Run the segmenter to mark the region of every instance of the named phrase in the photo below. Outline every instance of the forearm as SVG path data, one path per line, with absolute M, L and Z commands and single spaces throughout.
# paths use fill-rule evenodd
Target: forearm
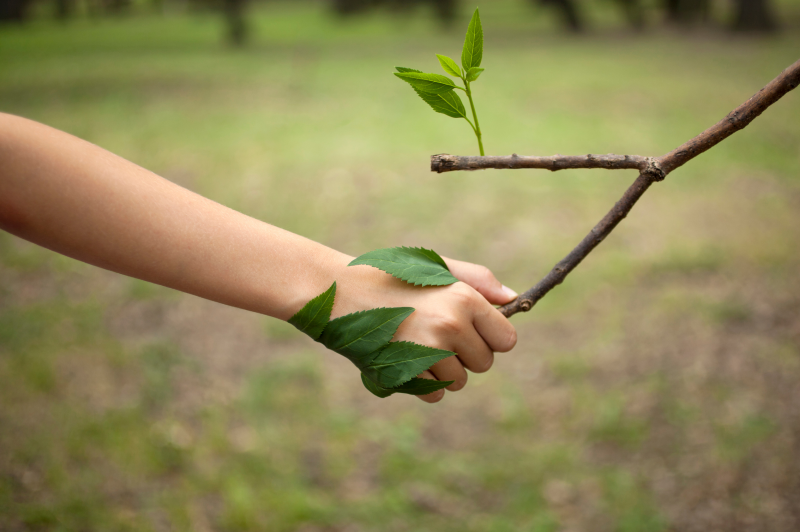
M 87 263 L 240 308 L 287 319 L 336 281 L 337 289 L 332 317 L 379 307 L 410 307 L 416 310 L 395 330 L 393 341 L 409 341 L 459 354 L 440 360 L 421 376 L 454 382 L 446 388 L 453 391 L 463 388 L 467 379 L 466 369 L 488 371 L 493 359 L 492 351 L 510 351 L 517 339 L 512 325 L 491 305 L 509 302 L 516 294 L 501 285 L 486 268 L 457 261 L 448 261 L 452 273 L 466 283 L 420 289 L 369 266 L 347 267 L 351 257 L 304 238 L 246 216 L 193 193 L 100 148 L 62 132 L 28 120 L 0 113 L 0 227 L 25 239 Z M 442 399 L 442 390 L 422 397 L 430 403 Z
M 0 228 L 50 249 L 100 267 L 241 308 L 287 319 L 305 303 L 328 287 L 347 264 L 349 257 L 315 242 L 254 219 L 191 192 L 94 145 L 54 129 L 19 117 L 0 114 Z

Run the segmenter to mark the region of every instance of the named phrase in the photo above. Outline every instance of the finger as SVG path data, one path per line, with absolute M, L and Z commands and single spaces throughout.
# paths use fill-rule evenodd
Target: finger
M 515 346 L 517 339 L 516 331 L 511 322 L 496 309 L 486 302 L 475 312 L 473 323 L 477 331 L 492 351 L 499 352 L 506 352 L 511 350 Z
M 434 364 L 429 370 L 438 381 L 456 381 L 445 388 L 450 391 L 457 391 L 461 389 L 466 385 L 468 377 L 467 373 L 457 356 L 451 356 Z
M 467 284 L 476 290 L 489 302 L 493 304 L 500 305 L 505 304 L 515 299 L 518 295 L 515 291 L 501 284 L 490 270 L 484 266 L 442 257 L 450 270 L 454 277 Z
M 445 391 L 443 389 L 426 395 L 416 396 L 421 400 L 428 403 L 435 403 L 440 401 L 445 395 Z M 420 374 L 418 378 L 423 378 L 427 379 L 436 380 L 432 373 L 427 370 Z
M 494 360 L 494 354 L 482 337 L 474 328 L 473 328 L 461 334 L 457 340 L 456 346 L 456 350 L 459 359 L 465 368 L 475 373 L 482 373 L 490 369 Z

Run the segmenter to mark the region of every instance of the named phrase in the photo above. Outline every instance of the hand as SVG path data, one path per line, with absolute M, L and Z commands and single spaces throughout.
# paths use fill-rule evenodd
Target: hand
M 448 389 L 455 392 L 467 383 L 466 369 L 476 372 L 487 371 L 493 362 L 493 351 L 509 351 L 517 341 L 514 327 L 491 305 L 506 303 L 514 297 L 483 267 L 448 259 L 452 273 L 462 281 L 446 287 L 414 287 L 370 266 L 346 266 L 353 258 L 300 236 L 243 215 L 182 188 L 96 146 L 46 126 L 0 112 L 0 227 L 28 240 L 87 263 L 232 306 L 287 320 L 309 301 L 337 281 L 337 295 L 332 316 L 380 307 L 412 307 L 417 310 L 402 323 L 393 337 L 458 353 L 434 366 L 421 377 L 455 381 Z M 442 399 L 443 390 L 422 398 L 429 403 Z
M 337 317 L 360 310 L 379 307 L 412 307 L 416 309 L 399 327 L 393 341 L 409 341 L 436 348 L 453 351 L 458 355 L 439 362 L 419 376 L 423 378 L 455 381 L 446 390 L 457 391 L 465 386 L 468 378 L 466 369 L 476 373 L 486 372 L 493 365 L 494 353 L 511 351 L 516 342 L 516 331 L 507 319 L 491 305 L 508 303 L 518 296 L 514 291 L 502 285 L 486 267 L 445 258 L 451 273 L 462 282 L 443 287 L 414 287 L 370 266 L 344 267 L 337 276 L 337 297 L 332 316 Z M 444 398 L 444 389 L 419 398 L 433 404 Z

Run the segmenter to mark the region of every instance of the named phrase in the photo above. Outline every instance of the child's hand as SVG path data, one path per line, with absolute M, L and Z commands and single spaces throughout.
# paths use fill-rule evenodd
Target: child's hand
M 477 373 L 486 371 L 492 366 L 495 351 L 504 352 L 510 351 L 516 343 L 516 331 L 509 321 L 491 305 L 506 304 L 518 295 L 501 284 L 486 267 L 450 259 L 445 260 L 452 274 L 462 282 L 442 287 L 414 287 L 379 270 L 368 266 L 344 267 L 337 276 L 337 297 L 331 318 L 362 310 L 379 307 L 412 307 L 416 309 L 400 326 L 393 341 L 410 341 L 432 347 L 456 352 L 457 356 L 440 361 L 420 376 L 424 378 L 456 381 L 446 390 L 457 391 L 466 386 L 467 374 L 465 368 Z M 431 404 L 440 401 L 444 395 L 444 389 L 419 398 Z

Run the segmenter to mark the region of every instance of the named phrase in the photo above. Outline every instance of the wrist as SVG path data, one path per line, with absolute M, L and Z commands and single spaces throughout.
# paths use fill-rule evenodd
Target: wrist
M 294 277 L 288 282 L 289 288 L 286 292 L 286 299 L 282 307 L 280 314 L 275 316 L 287 321 L 310 301 L 330 288 L 333 282 L 337 282 L 337 301 L 342 276 L 353 257 L 321 245 L 322 249 L 308 251 L 312 259 L 305 267 L 305 275 L 297 275 L 303 267 L 296 265 L 293 269 Z

